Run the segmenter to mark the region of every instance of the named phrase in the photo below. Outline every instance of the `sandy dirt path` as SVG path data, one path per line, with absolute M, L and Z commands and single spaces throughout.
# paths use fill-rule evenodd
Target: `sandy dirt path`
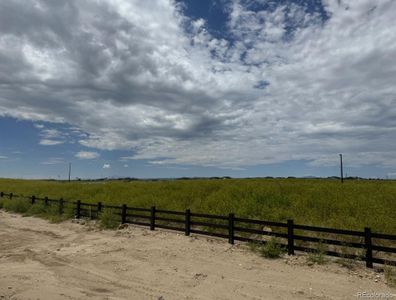
M 188 237 L 178 233 L 161 230 L 151 231 L 135 226 L 116 231 L 100 231 L 93 226 L 76 224 L 70 221 L 59 224 L 51 224 L 39 218 L 25 217 L 0 211 L 0 299 L 165 299 L 349 299 L 358 299 L 357 292 L 371 292 L 396 294 L 396 290 L 385 285 L 383 275 L 361 267 L 356 271 L 350 271 L 333 263 L 326 266 L 306 266 L 304 256 L 274 260 L 264 259 L 251 252 L 243 245 L 230 246 L 226 241 L 194 236 Z

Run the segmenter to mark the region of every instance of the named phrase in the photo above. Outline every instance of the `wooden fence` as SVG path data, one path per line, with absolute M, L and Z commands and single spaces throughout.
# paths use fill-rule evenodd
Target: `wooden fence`
M 0 192 L 0 197 L 12 199 L 18 198 L 28 200 L 33 205 L 39 201 L 46 205 L 57 205 L 59 214 L 63 214 L 65 205 L 71 205 L 76 218 L 86 217 L 96 219 L 103 210 L 110 210 L 122 224 L 133 224 L 150 227 L 150 231 L 161 228 L 183 232 L 188 236 L 192 233 L 217 237 L 228 239 L 229 244 L 234 244 L 234 241 L 240 241 L 266 244 L 265 236 L 279 238 L 278 243 L 287 250 L 289 255 L 293 255 L 295 250 L 306 252 L 318 252 L 319 246 L 327 245 L 336 249 L 320 249 L 321 253 L 332 256 L 365 261 L 368 268 L 372 268 L 374 263 L 396 266 L 395 256 L 396 252 L 396 235 L 377 233 L 372 232 L 370 228 L 366 228 L 362 231 L 318 227 L 295 224 L 293 220 L 289 220 L 285 223 L 250 219 L 236 217 L 232 212 L 227 216 L 199 213 L 193 213 L 188 208 L 185 212 L 156 209 L 156 207 L 146 208 L 130 207 L 125 204 L 118 206 L 99 203 L 95 204 L 59 199 L 42 198 L 34 196 L 15 195 L 11 193 Z M 317 246 L 312 248 L 311 243 Z M 361 250 L 361 254 L 355 254 Z M 308 242 L 310 246 L 306 247 Z

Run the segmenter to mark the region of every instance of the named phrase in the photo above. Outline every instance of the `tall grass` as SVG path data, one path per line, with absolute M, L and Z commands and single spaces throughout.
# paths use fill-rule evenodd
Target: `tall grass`
M 139 207 L 149 207 L 155 205 L 157 208 L 182 211 L 188 208 L 195 212 L 202 212 L 218 214 L 227 214 L 232 211 L 238 216 L 278 221 L 284 221 L 290 218 L 296 222 L 302 224 L 361 230 L 366 226 L 371 227 L 373 231 L 396 234 L 396 219 L 394 215 L 396 208 L 396 181 L 371 181 L 365 180 L 347 181 L 342 184 L 334 180 L 302 179 L 241 179 L 219 180 L 190 180 L 158 181 L 154 182 L 142 181 L 122 182 L 118 181 L 100 182 L 67 182 L 0 179 L 0 191 L 42 197 L 46 196 L 57 199 L 61 198 L 75 200 L 79 199 L 85 202 L 123 204 Z
M 29 202 L 25 200 L 21 199 L 14 199 L 12 200 L 2 200 L 2 206 L 5 210 L 23 214 L 27 212 L 30 208 L 31 206 Z
M 99 214 L 100 226 L 101 227 L 105 229 L 114 229 L 118 227 L 120 223 L 120 220 L 116 216 L 114 213 L 113 209 L 105 209 Z
M 74 215 L 74 208 L 72 204 L 66 204 L 61 211 L 58 204 L 45 205 L 44 203 L 37 203 L 32 205 L 30 201 L 26 199 L 18 198 L 10 199 L 4 198 L 0 200 L 0 208 L 3 208 L 7 211 L 23 214 L 23 216 L 38 216 L 46 219 L 52 222 L 57 223 L 73 217 Z

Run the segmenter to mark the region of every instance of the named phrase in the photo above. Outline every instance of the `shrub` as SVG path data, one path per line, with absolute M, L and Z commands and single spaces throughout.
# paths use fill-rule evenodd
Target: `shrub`
M 100 223 L 100 227 L 107 229 L 114 229 L 118 227 L 120 222 L 119 221 L 114 213 L 115 212 L 111 209 L 104 209 L 99 215 Z
M 257 243 L 251 243 L 250 246 L 253 251 L 258 253 L 262 256 L 268 258 L 274 259 L 275 258 L 279 258 L 285 251 L 279 243 L 279 241 L 275 238 L 271 238 L 271 239 L 265 242 L 265 244 Z

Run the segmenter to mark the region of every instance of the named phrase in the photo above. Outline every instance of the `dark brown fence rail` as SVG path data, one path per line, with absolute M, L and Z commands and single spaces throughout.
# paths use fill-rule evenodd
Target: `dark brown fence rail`
M 125 204 L 120 206 L 103 204 L 84 203 L 79 200 L 75 201 L 70 201 L 62 199 L 51 199 L 47 197 L 26 196 L 0 192 L 0 198 L 16 199 L 15 198 L 28 200 L 33 205 L 40 202 L 47 206 L 58 205 L 59 214 L 64 213 L 66 205 L 71 205 L 76 218 L 86 217 L 94 219 L 99 218 L 101 212 L 106 209 L 112 209 L 122 225 L 126 223 L 147 226 L 152 230 L 159 228 L 180 231 L 188 235 L 192 233 L 217 237 L 228 239 L 229 244 L 234 244 L 235 240 L 240 241 L 266 244 L 265 237 L 275 237 L 280 240 L 276 242 L 286 249 L 289 255 L 293 255 L 295 251 L 312 252 L 317 252 L 319 247 L 314 246 L 325 245 L 334 249 L 321 250 L 325 255 L 365 261 L 367 267 L 372 268 L 374 263 L 391 265 L 396 266 L 395 256 L 396 252 L 396 235 L 373 233 L 369 227 L 361 231 L 328 228 L 295 224 L 293 220 L 289 220 L 285 223 L 250 219 L 236 217 L 232 212 L 227 216 L 198 213 L 192 213 L 188 208 L 185 212 L 156 209 L 156 207 L 146 208 L 130 207 Z M 361 250 L 361 254 L 355 254 Z

